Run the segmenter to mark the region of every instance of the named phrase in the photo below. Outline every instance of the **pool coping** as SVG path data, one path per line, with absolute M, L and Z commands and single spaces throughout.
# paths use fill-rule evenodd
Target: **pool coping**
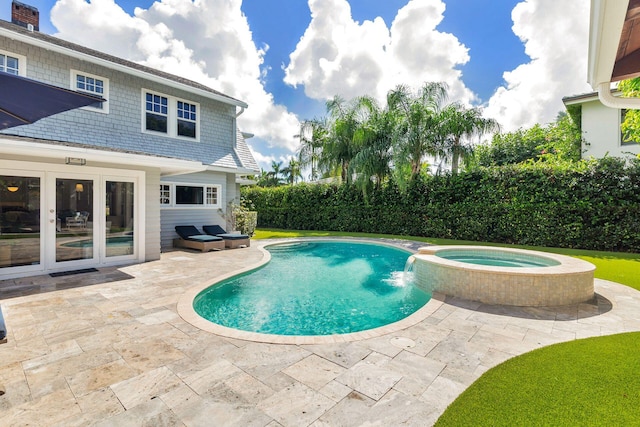
M 322 335 L 304 335 L 300 336 L 267 334 L 240 330 L 219 325 L 201 317 L 193 308 L 193 302 L 196 296 L 205 289 L 230 278 L 241 274 L 250 272 L 262 266 L 270 261 L 272 255 L 265 248 L 269 246 L 287 243 L 315 241 L 347 241 L 357 243 L 379 244 L 393 247 L 404 250 L 413 255 L 417 252 L 404 246 L 390 242 L 373 239 L 335 238 L 317 237 L 319 238 L 298 238 L 265 240 L 258 242 L 256 248 L 262 252 L 263 256 L 261 261 L 225 275 L 204 280 L 190 288 L 179 298 L 177 305 L 177 311 L 182 319 L 201 330 L 225 337 L 230 338 L 263 343 L 296 345 L 309 344 L 328 344 L 349 342 L 374 338 L 400 331 L 415 325 L 427 318 L 441 307 L 445 300 L 445 295 L 438 292 L 433 293 L 430 300 L 422 307 L 410 315 L 396 322 L 372 329 L 344 334 Z

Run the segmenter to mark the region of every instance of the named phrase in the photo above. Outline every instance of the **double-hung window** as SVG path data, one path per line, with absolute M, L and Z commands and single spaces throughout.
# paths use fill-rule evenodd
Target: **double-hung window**
M 146 130 L 157 132 L 166 133 L 168 132 L 168 99 L 167 97 L 147 92 L 146 95 L 145 108 L 146 118 L 145 122 Z
M 197 118 L 196 105 L 182 101 L 177 101 L 177 135 L 193 138 L 196 138 L 196 120 Z
M 160 206 L 165 207 L 196 208 L 220 208 L 221 186 L 208 184 L 186 184 L 182 183 L 164 184 L 160 184 Z
M 72 86 L 76 91 L 83 92 L 102 97 L 108 101 L 109 85 L 109 79 L 75 70 L 71 70 L 71 80 Z M 108 102 L 99 102 L 83 108 L 105 113 L 109 112 Z
M 149 132 L 163 134 L 169 137 L 199 141 L 199 104 L 194 102 L 180 99 L 152 91 L 143 89 L 143 132 Z
M 5 72 L 11 74 L 23 76 L 25 75 L 26 65 L 26 58 L 23 56 L 0 50 L 0 72 Z

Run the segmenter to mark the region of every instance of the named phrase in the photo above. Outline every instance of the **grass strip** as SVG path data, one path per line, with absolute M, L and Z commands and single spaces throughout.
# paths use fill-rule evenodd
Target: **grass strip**
M 637 353 L 640 346 L 640 333 L 626 333 L 609 336 L 584 339 L 548 346 L 508 360 L 488 371 L 459 396 L 447 409 L 437 422 L 436 426 L 546 426 L 572 425 L 577 426 L 623 426 L 638 425 L 640 413 L 640 358 Z

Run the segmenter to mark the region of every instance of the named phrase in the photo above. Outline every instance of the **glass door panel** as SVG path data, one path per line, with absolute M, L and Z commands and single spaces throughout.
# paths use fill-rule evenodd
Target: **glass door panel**
M 105 211 L 106 239 L 105 243 L 106 249 L 105 253 L 107 257 L 130 255 L 134 254 L 134 183 L 106 180 L 106 198 Z
M 55 261 L 60 262 L 89 259 L 93 259 L 95 255 L 95 247 L 93 231 L 94 193 L 94 181 L 85 179 L 74 179 L 56 178 L 56 228 Z
M 41 238 L 40 229 L 41 225 L 40 214 L 41 178 L 35 177 L 0 175 L 0 269 L 12 267 L 31 265 L 37 265 L 41 263 Z

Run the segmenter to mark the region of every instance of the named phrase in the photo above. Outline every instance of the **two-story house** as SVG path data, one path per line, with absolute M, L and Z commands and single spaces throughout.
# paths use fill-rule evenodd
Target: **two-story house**
M 620 108 L 612 108 L 604 105 L 600 100 L 597 92 L 564 97 L 563 101 L 568 111 L 579 118 L 583 139 L 582 158 L 602 158 L 606 156 L 617 157 L 627 157 L 640 154 L 640 144 L 634 141 L 625 141 L 621 131 L 621 124 L 624 119 L 625 110 Z
M 244 176 L 258 173 L 259 169 L 246 144 L 244 135 L 237 127 L 237 118 L 248 104 L 195 82 L 59 39 L 38 31 L 38 14 L 35 8 L 13 1 L 12 22 L 0 21 L 0 72 L 15 74 L 68 89 L 99 95 L 105 102 L 57 114 L 27 125 L 9 128 L 0 132 L 0 279 L 148 261 L 158 259 L 162 250 L 171 247 L 175 224 L 225 224 L 225 214 L 229 204 L 238 200 L 240 184 Z

